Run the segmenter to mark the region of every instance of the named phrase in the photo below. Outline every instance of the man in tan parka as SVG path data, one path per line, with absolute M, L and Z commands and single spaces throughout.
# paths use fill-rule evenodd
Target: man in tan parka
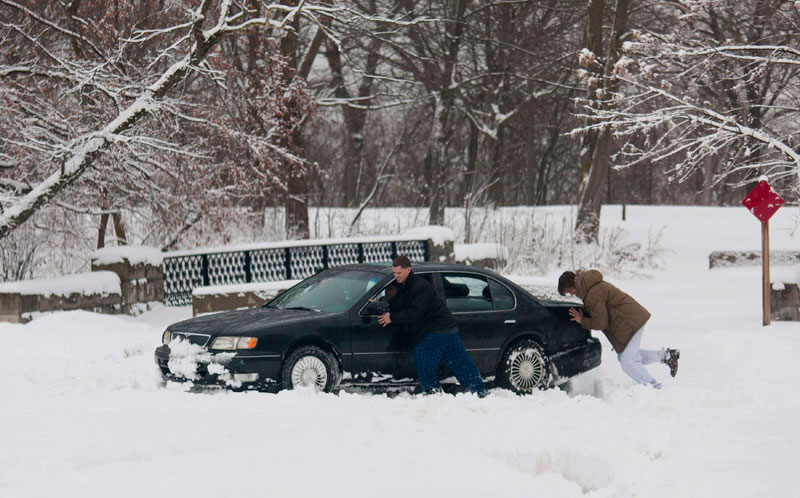
M 569 312 L 572 320 L 578 323 L 586 330 L 602 330 L 617 353 L 623 371 L 637 382 L 658 388 L 662 385 L 654 379 L 644 365 L 657 362 L 665 363 L 670 369 L 670 374 L 674 377 L 677 372 L 680 351 L 667 348 L 656 351 L 639 349 L 644 328 L 651 315 L 646 309 L 630 296 L 604 280 L 601 273 L 596 270 L 574 272 L 568 271 L 563 273 L 559 279 L 558 290 L 561 295 L 576 295 L 582 299 L 589 316 L 585 316 L 582 310 L 571 308 Z

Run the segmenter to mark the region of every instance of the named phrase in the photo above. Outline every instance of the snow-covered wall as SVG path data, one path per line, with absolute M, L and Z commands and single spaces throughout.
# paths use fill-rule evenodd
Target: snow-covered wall
M 137 309 L 136 304 L 163 300 L 163 278 L 161 253 L 153 248 L 130 246 L 103 248 L 92 254 L 92 272 L 47 278 L 0 283 L 0 320 L 19 322 L 31 313 L 60 310 L 80 309 L 108 313 L 130 313 Z
M 262 305 L 284 291 L 299 283 L 302 280 L 278 281 L 203 287 L 194 289 L 192 293 L 192 307 L 193 317 L 201 314 L 254 307 Z
M 4 283 L 0 284 L 0 293 L 7 294 L 19 294 L 25 296 L 37 295 L 48 298 L 52 296 L 68 297 L 73 294 L 87 295 L 106 295 L 120 292 L 120 278 L 116 273 L 108 271 L 99 271 L 53 278 L 47 278 Z
M 91 254 L 90 258 L 93 265 L 109 265 L 126 261 L 133 266 L 143 264 L 159 267 L 163 261 L 164 254 L 155 247 L 125 245 L 127 246 L 113 246 L 100 249 Z

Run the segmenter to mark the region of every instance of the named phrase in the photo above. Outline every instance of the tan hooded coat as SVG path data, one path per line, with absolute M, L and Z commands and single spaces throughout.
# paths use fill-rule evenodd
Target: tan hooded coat
M 602 330 L 617 353 L 622 353 L 632 337 L 650 318 L 650 313 L 634 299 L 611 284 L 604 281 L 601 273 L 597 270 L 577 271 L 575 280 L 576 288 L 576 295 L 583 300 L 585 307 L 592 317 L 584 317 L 581 323 L 582 327 L 588 330 Z

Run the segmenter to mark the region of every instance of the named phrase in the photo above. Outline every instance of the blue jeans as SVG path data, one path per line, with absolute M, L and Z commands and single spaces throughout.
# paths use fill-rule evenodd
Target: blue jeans
M 460 384 L 471 392 L 485 394 L 487 390 L 482 380 L 478 370 L 466 351 L 457 333 L 450 334 L 428 333 L 414 349 L 414 355 L 416 368 L 423 392 L 433 389 L 442 389 L 437 377 L 438 364 L 443 360 L 448 368 L 453 372 Z

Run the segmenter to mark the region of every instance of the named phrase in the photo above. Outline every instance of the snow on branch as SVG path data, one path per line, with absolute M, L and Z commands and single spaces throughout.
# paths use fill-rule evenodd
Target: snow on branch
M 572 134 L 609 129 L 617 139 L 618 149 L 613 158 L 618 168 L 644 164 L 666 163 L 680 181 L 700 170 L 704 181 L 715 183 L 724 180 L 740 184 L 761 174 L 789 181 L 785 185 L 800 193 L 800 149 L 798 145 L 800 114 L 800 88 L 796 77 L 800 68 L 800 50 L 793 39 L 798 24 L 797 13 L 779 8 L 774 11 L 748 10 L 746 2 L 729 6 L 730 10 L 716 10 L 710 2 L 697 2 L 690 16 L 680 15 L 661 33 L 632 30 L 632 38 L 624 43 L 623 55 L 614 67 L 614 76 L 619 88 L 607 97 L 612 105 L 604 106 L 587 100 L 583 101 L 584 111 L 578 117 L 585 119 L 583 126 L 573 130 Z M 759 36 L 752 35 L 741 26 L 762 26 L 765 31 Z M 591 53 L 581 54 L 585 65 L 592 63 Z M 782 40 L 786 44 L 775 44 L 773 40 Z
M 41 149 L 52 164 L 42 163 L 31 165 L 20 164 L 27 169 L 43 169 L 51 171 L 40 183 L 34 185 L 23 195 L 4 205 L 0 218 L 0 239 L 6 236 L 65 188 L 77 180 L 93 165 L 104 166 L 97 161 L 112 144 L 133 139 L 126 134 L 146 116 L 168 107 L 164 97 L 191 73 L 200 71 L 207 56 L 224 37 L 248 29 L 268 26 L 275 29 L 287 29 L 298 15 L 314 20 L 319 15 L 333 16 L 338 9 L 327 5 L 320 5 L 302 0 L 294 7 L 277 4 L 262 4 L 262 15 L 258 16 L 232 0 L 221 0 L 213 13 L 211 7 L 217 3 L 208 0 L 201 0 L 198 6 L 188 14 L 190 20 L 171 27 L 137 33 L 128 41 L 138 43 L 168 33 L 182 33 L 177 42 L 173 40 L 163 52 L 172 52 L 175 61 L 159 72 L 142 74 L 143 80 L 151 82 L 129 91 L 129 104 L 123 105 L 119 92 L 106 87 L 105 92 L 118 102 L 121 110 L 105 124 L 60 143 L 54 136 L 53 143 L 42 142 Z M 20 11 L 30 18 L 59 32 L 89 42 L 79 34 L 61 27 L 21 5 L 9 0 L 0 0 L 0 4 Z M 44 52 L 63 67 L 63 71 L 74 74 L 77 65 L 65 62 L 55 53 L 49 52 L 42 46 Z M 135 139 L 152 147 L 171 149 L 166 141 Z M 92 69 L 87 69 L 84 76 L 72 76 L 84 82 L 91 81 L 99 86 Z M 10 141 L 5 141 L 13 146 L 35 147 L 36 137 L 26 137 L 26 143 L 15 144 Z M 26 70 L 25 65 L 0 68 L 6 74 Z M 41 46 L 33 36 L 24 32 L 23 36 L 36 46 Z M 211 27 L 206 28 L 205 24 L 212 18 L 216 20 Z M 102 58 L 97 67 L 105 66 L 109 61 Z M 158 64 L 147 67 L 152 72 Z M 100 49 L 94 49 L 100 56 Z
M 768 150 L 778 151 L 784 159 L 776 160 L 761 156 L 762 160 L 737 168 L 733 166 L 729 173 L 744 168 L 756 169 L 768 165 L 777 170 L 791 168 L 796 178 L 796 183 L 800 184 L 800 154 L 782 137 L 773 135 L 767 130 L 754 128 L 740 122 L 734 115 L 726 115 L 709 107 L 694 103 L 686 97 L 680 97 L 661 88 L 645 85 L 630 79 L 618 78 L 636 92 L 629 91 L 626 95 L 617 95 L 613 107 L 590 108 L 590 112 L 578 116 L 591 120 L 590 124 L 572 131 L 573 133 L 602 129 L 609 125 L 616 136 L 625 139 L 640 134 L 647 136 L 655 134 L 658 138 L 646 141 L 647 148 L 641 150 L 630 141 L 624 144 L 617 158 L 622 160 L 618 167 L 625 167 L 648 162 L 659 162 L 682 155 L 676 170 L 684 169 L 683 174 L 687 175 L 707 157 L 721 153 L 724 148 L 744 139 L 763 145 Z
M 59 25 L 37 14 L 23 5 L 13 1 L 7 0 L 0 0 L 0 5 L 4 5 L 22 12 L 27 16 L 61 33 L 76 39 L 80 40 L 88 45 L 96 54 L 101 56 L 103 55 L 99 48 L 80 34 Z

